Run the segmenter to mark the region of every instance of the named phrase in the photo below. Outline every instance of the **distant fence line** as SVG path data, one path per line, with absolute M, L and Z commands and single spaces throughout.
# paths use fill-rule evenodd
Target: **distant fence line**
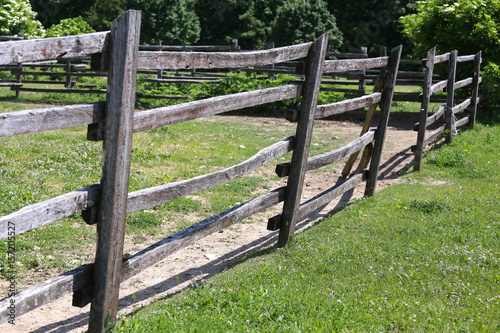
M 297 221 L 361 183 L 366 181 L 365 196 L 374 195 L 401 56 L 402 46 L 392 49 L 389 55 L 373 58 L 326 60 L 327 36 L 323 35 L 313 42 L 259 51 L 241 52 L 217 52 L 141 51 L 139 47 L 140 12 L 130 10 L 114 21 L 110 32 L 36 40 L 3 43 L 0 52 L 0 66 L 93 54 L 93 67 L 108 74 L 108 89 L 105 102 L 4 113 L 0 113 L 0 137 L 88 125 L 87 139 L 94 141 L 104 140 L 102 182 L 24 208 L 0 218 L 0 239 L 6 239 L 7 224 L 14 223 L 19 234 L 80 212 L 86 223 L 97 225 L 98 240 L 95 263 L 82 266 L 14 295 L 20 315 L 73 292 L 73 306 L 84 306 L 91 302 L 89 332 L 102 332 L 116 317 L 120 283 L 128 279 L 167 256 L 199 239 L 282 202 L 282 214 L 269 219 L 268 230 L 279 230 L 278 246 L 285 246 L 294 233 Z M 302 96 L 300 109 L 288 111 L 287 119 L 298 123 L 295 135 L 263 149 L 247 160 L 220 171 L 129 193 L 128 186 L 133 133 L 263 104 L 290 99 Z M 288 177 L 288 184 L 195 224 L 124 259 L 123 248 L 126 215 L 199 192 L 235 179 L 277 159 L 291 151 L 293 155 L 290 162 L 278 165 L 276 170 L 279 177 Z M 222 96 L 134 113 L 136 79 L 139 69 L 152 71 L 194 69 L 213 70 L 274 65 L 302 60 L 303 82 L 276 87 Z M 309 157 L 314 120 L 367 107 L 374 111 L 378 104 L 381 110 L 376 130 L 366 130 L 359 138 L 331 152 Z M 367 72 L 373 69 L 378 72 L 376 90 L 371 94 L 327 105 L 317 105 L 323 77 L 353 71 Z M 353 175 L 340 181 L 333 187 L 302 203 L 301 196 L 306 172 L 331 164 L 363 150 L 363 156 Z M 7 321 L 7 309 L 10 299 L 5 297 L 0 303 L 0 322 Z

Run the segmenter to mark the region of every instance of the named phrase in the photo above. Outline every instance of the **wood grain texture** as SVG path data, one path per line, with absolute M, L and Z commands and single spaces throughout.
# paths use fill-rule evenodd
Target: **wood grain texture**
M 433 131 L 425 137 L 424 142 L 424 147 L 441 136 L 442 136 L 445 131 L 445 125 L 444 125 Z
M 430 94 L 432 95 L 446 88 L 448 83 L 448 80 L 443 80 L 431 86 L 430 90 Z M 428 80 L 428 78 L 424 78 L 424 80 Z
M 476 56 L 477 55 L 467 55 L 463 56 L 458 56 L 457 58 L 457 62 L 459 63 L 463 62 L 467 62 L 474 61 Z
M 456 90 L 467 86 L 472 84 L 473 82 L 473 78 L 471 77 L 460 81 L 458 81 L 455 83 L 454 88 Z
M 134 118 L 134 126 L 133 131 L 138 132 L 186 121 L 192 120 L 233 110 L 284 100 L 301 96 L 302 90 L 302 85 L 288 85 L 284 86 L 264 89 L 253 91 L 221 96 L 165 107 L 135 113 Z
M 15 295 L 16 317 L 20 316 L 28 312 L 44 305 L 75 291 L 91 284 L 92 278 L 92 265 L 85 265 L 43 282 L 20 292 Z M 0 324 L 7 322 L 9 311 L 8 307 L 10 303 L 11 298 L 5 298 L 0 301 Z
M 308 158 L 307 165 L 307 171 L 314 170 L 331 164 L 337 162 L 341 160 L 364 147 L 373 141 L 375 134 L 375 130 L 371 130 L 355 140 L 344 146 L 337 149 L 333 151 L 320 154 L 313 156 Z M 289 175 L 290 169 L 290 162 L 286 163 L 280 164 L 276 166 L 276 174 L 280 177 L 285 177 Z
M 421 104 L 421 109 L 419 119 L 419 123 L 414 126 L 418 126 L 417 142 L 414 151 L 415 155 L 414 160 L 413 167 L 415 171 L 419 171 L 421 167 L 423 152 L 425 145 L 425 139 L 427 126 L 430 125 L 430 119 L 428 119 L 428 115 L 429 107 L 433 90 L 437 91 L 442 89 L 437 89 L 442 86 L 442 82 L 448 83 L 448 81 L 442 81 L 435 85 L 432 85 L 432 80 L 436 58 L 436 49 L 435 47 L 428 51 L 425 66 L 425 76 L 423 86 L 423 94 Z M 434 115 L 434 122 L 442 115 L 444 114 L 445 108 L 443 105 Z
M 105 109 L 105 102 L 99 102 L 95 103 L 60 107 L 0 113 L 0 137 L 11 136 L 67 128 L 91 124 L 103 121 L 103 117 Z
M 394 90 L 396 83 L 396 79 L 398 75 L 399 62 L 401 57 L 402 45 L 391 50 L 389 61 L 386 71 L 386 75 L 384 79 L 384 87 L 382 93 L 382 98 L 380 104 L 380 114 L 376 132 L 375 135 L 375 140 L 371 163 L 366 184 L 365 195 L 370 196 L 374 196 L 376 185 L 385 138 L 387 128 Z
M 278 247 L 283 247 L 293 237 L 298 216 L 298 212 L 306 169 L 314 122 L 314 115 L 316 110 L 323 72 L 325 57 L 328 41 L 328 34 L 324 34 L 314 42 L 309 51 L 307 59 L 306 75 L 303 94 L 301 102 L 294 147 L 286 192 L 286 198 L 283 206 L 282 217 L 282 224 L 278 239 Z
M 141 18 L 141 11 L 129 10 L 115 20 L 111 28 L 111 42 L 106 113 L 106 120 L 104 126 L 103 161 L 103 169 L 97 226 L 98 239 L 97 243 L 89 324 L 89 332 L 103 332 L 115 320 L 117 311 L 121 275 L 122 261 L 130 170 L 130 159 L 132 147 L 132 132 L 135 101 L 137 66 L 137 57 L 139 42 Z
M 457 121 L 456 122 L 455 124 L 457 128 L 465 125 L 470 122 L 470 116 L 465 116 L 467 117 L 464 117 Z
M 445 115 L 445 121 L 446 129 L 445 141 L 447 144 L 451 143 L 453 133 L 452 129 L 453 115 L 453 109 L 455 101 L 455 90 L 454 88 L 456 79 L 457 61 L 457 56 L 458 52 L 456 50 L 451 53 L 450 57 L 449 74 L 447 90 L 447 97 Z
M 28 40 L 8 42 L 3 42 L 0 51 L 0 64 L 11 64 L 32 61 L 55 59 L 63 59 L 65 58 L 103 52 L 108 46 L 109 32 L 98 32 L 94 33 L 71 36 Z
M 62 218 L 67 217 L 90 207 L 93 207 L 99 195 L 99 185 L 93 185 L 76 191 L 70 192 L 54 198 L 25 207 L 13 213 L 0 218 L 0 240 L 6 239 L 8 236 L 7 232 L 9 223 L 14 223 L 16 227 L 16 234 L 20 234 L 25 232 L 56 221 Z
M 329 74 L 333 73 L 350 71 L 371 69 L 374 68 L 378 68 L 387 66 L 388 61 L 388 57 L 377 57 L 379 58 L 357 59 L 333 60 L 329 60 L 325 61 L 324 70 L 324 74 Z
M 250 172 L 282 156 L 291 151 L 293 147 L 294 137 L 289 137 L 260 151 L 246 161 L 220 171 L 209 174 L 203 175 L 189 179 L 171 183 L 129 193 L 127 208 L 127 213 L 130 213 L 155 206 L 173 200 L 225 183 Z
M 471 105 L 472 100 L 473 99 L 469 98 L 467 99 L 461 103 L 457 105 L 453 108 L 453 114 L 459 113 L 459 112 L 464 110 Z
M 441 105 L 438 110 L 433 114 L 427 118 L 426 125 L 426 127 L 428 127 L 433 124 L 443 116 L 446 108 L 444 105 Z M 414 131 L 419 131 L 420 127 L 420 123 L 416 123 L 414 126 Z
M 284 200 L 285 188 L 283 187 L 248 201 L 242 204 L 193 225 L 157 243 L 152 245 L 129 258 L 124 264 L 122 275 L 122 281 L 126 280 L 169 255 L 187 246 L 208 235 L 223 229 L 256 213 L 260 212 L 281 202 Z
M 294 60 L 306 57 L 309 49 L 312 43 L 305 43 L 296 45 L 276 48 L 267 50 L 244 52 L 182 52 L 163 52 L 139 51 L 138 67 L 142 69 L 207 69 L 247 67 L 268 65 L 283 62 Z
M 450 60 L 451 53 L 449 52 L 444 54 L 435 56 L 434 65 L 445 62 Z

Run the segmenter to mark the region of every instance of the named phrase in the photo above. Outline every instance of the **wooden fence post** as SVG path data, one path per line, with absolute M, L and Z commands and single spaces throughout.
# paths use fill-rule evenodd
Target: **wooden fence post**
M 123 254 L 123 248 L 130 166 L 130 160 L 132 145 L 132 133 L 136 83 L 138 50 L 140 31 L 140 11 L 129 10 L 114 21 L 111 28 L 111 48 L 105 123 L 103 150 L 103 172 L 101 184 L 101 197 L 98 210 L 97 233 L 98 237 L 95 263 L 91 306 L 89 324 L 89 332 L 102 332 L 116 319 Z
M 425 74 L 423 88 L 423 95 L 421 105 L 418 133 L 417 138 L 417 142 L 415 151 L 414 166 L 414 171 L 419 171 L 421 167 L 421 163 L 423 154 L 425 137 L 427 124 L 428 113 L 431 95 L 431 90 L 434 67 L 436 49 L 435 47 L 428 51 L 427 56 L 425 67 Z
M 366 70 L 363 70 L 363 78 L 359 80 L 359 84 L 358 88 L 359 90 L 358 95 L 361 96 L 365 95 L 366 91 Z M 368 48 L 366 47 L 361 47 L 362 54 L 367 56 L 368 52 Z
M 157 72 L 157 78 L 159 79 L 163 79 L 163 69 L 158 69 Z M 157 40 L 157 45 L 160 46 L 158 50 L 159 51 L 161 51 L 162 40 L 160 39 Z M 161 83 L 159 82 L 158 81 L 157 86 L 161 86 Z
M 372 196 L 374 195 L 378 174 L 386 131 L 388 124 L 389 117 L 393 96 L 394 90 L 396 83 L 400 59 L 402 51 L 402 46 L 392 49 L 390 54 L 385 78 L 384 79 L 384 86 L 380 103 L 380 115 L 378 124 L 375 135 L 375 140 L 370 167 L 368 175 L 365 193 L 366 196 Z
M 314 114 L 317 106 L 318 98 L 324 66 L 328 40 L 328 32 L 320 37 L 312 44 L 307 57 L 306 79 L 305 80 L 299 114 L 293 153 L 291 163 L 282 215 L 281 226 L 278 241 L 278 247 L 283 247 L 293 236 L 298 218 L 298 214 L 306 170 L 314 122 Z
M 445 141 L 447 144 L 451 143 L 453 133 L 451 132 L 455 129 L 453 127 L 454 117 L 453 113 L 454 101 L 454 94 L 455 90 L 454 87 L 456 78 L 457 56 L 458 52 L 456 50 L 450 53 L 450 58 L 449 75 L 447 87 L 447 100 L 445 114 Z
M 482 60 L 482 52 L 477 53 L 474 62 L 474 70 L 472 90 L 472 94 L 470 114 L 469 123 L 469 128 L 472 129 L 474 128 L 476 118 L 478 102 L 479 88 L 479 84 L 480 72 Z

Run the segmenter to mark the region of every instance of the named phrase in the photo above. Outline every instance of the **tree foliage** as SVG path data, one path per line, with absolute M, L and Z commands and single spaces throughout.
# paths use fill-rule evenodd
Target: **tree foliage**
M 196 0 L 152 0 L 148 1 L 142 0 L 129 0 L 127 6 L 131 9 L 142 10 L 141 41 L 144 43 L 155 44 L 158 39 L 162 40 L 163 44 L 174 45 L 189 45 L 197 42 L 200 37 L 200 25 L 199 20 L 194 10 Z
M 113 21 L 127 9 L 127 0 L 96 0 L 90 10 L 85 13 L 85 20 L 97 31 L 104 31 L 109 30 Z
M 65 36 L 66 32 L 69 35 L 75 35 L 96 32 L 81 16 L 74 18 L 64 19 L 58 24 L 51 26 L 47 31 L 47 37 Z
M 33 9 L 37 14 L 37 19 L 42 23 L 45 28 L 48 28 L 59 23 L 62 19 L 72 18 L 78 15 L 83 15 L 90 10 L 96 1 L 97 0 L 30 0 Z
M 391 47 L 405 43 L 400 27 L 399 19 L 402 15 L 406 15 L 415 12 L 415 4 L 416 0 L 368 0 L 356 1 L 334 0 L 327 0 L 329 10 L 337 18 L 337 25 L 343 34 L 344 38 L 344 42 L 341 50 L 345 52 L 358 52 L 363 45 L 371 48 L 372 52 L 378 52 L 378 46 L 384 46 Z M 408 47 L 404 49 L 408 52 Z
M 36 14 L 32 9 L 30 2 L 27 0 L 0 0 L 1 7 L 0 8 L 0 34 L 5 36 L 18 34 L 18 33 L 22 32 L 25 38 L 39 38 L 45 36 L 45 31 L 41 23 L 36 20 Z
M 318 37 L 325 32 L 329 32 L 329 50 L 335 50 L 342 44 L 342 35 L 337 27 L 335 18 L 328 10 L 325 2 L 321 0 L 316 1 L 298 0 L 293 0 L 286 3 L 278 9 L 276 17 L 271 26 L 271 36 L 277 46 L 294 44 L 311 41 Z

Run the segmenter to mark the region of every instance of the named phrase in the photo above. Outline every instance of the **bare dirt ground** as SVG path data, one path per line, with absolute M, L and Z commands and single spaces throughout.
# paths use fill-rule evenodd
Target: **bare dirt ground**
M 123 282 L 120 290 L 119 313 L 128 314 L 156 300 L 175 293 L 189 285 L 193 281 L 219 273 L 243 258 L 248 254 L 273 245 L 277 242 L 277 232 L 266 231 L 267 219 L 280 212 L 281 206 L 253 217 L 252 222 L 239 223 L 218 233 L 209 236 L 193 244 L 140 273 L 131 279 Z M 71 294 L 64 297 L 17 318 L 16 325 L 4 324 L 0 326 L 0 330 L 7 332 L 81 332 L 87 329 L 90 305 L 80 309 L 71 306 Z M 416 142 L 416 134 L 411 129 L 416 120 L 414 116 L 398 114 L 392 115 L 386 138 L 377 190 L 378 191 L 390 185 L 403 182 L 399 176 L 407 172 L 413 159 L 410 149 Z M 316 122 L 315 127 L 335 133 L 334 139 L 345 138 L 350 141 L 358 136 L 361 129 L 361 120 L 338 119 Z M 364 183 L 338 198 L 318 212 L 304 219 L 298 224 L 297 229 L 302 230 L 327 216 L 332 210 L 345 204 L 353 199 L 361 198 L 364 193 Z M 309 199 L 333 185 L 340 176 L 340 171 L 326 173 L 310 172 L 306 178 L 306 185 L 303 192 L 303 200 Z M 285 120 L 266 117 L 265 121 L 281 126 L 285 124 Z M 285 185 L 285 180 L 276 181 L 274 188 Z M 260 122 L 265 120 L 260 119 L 250 120 L 246 117 L 245 121 Z

